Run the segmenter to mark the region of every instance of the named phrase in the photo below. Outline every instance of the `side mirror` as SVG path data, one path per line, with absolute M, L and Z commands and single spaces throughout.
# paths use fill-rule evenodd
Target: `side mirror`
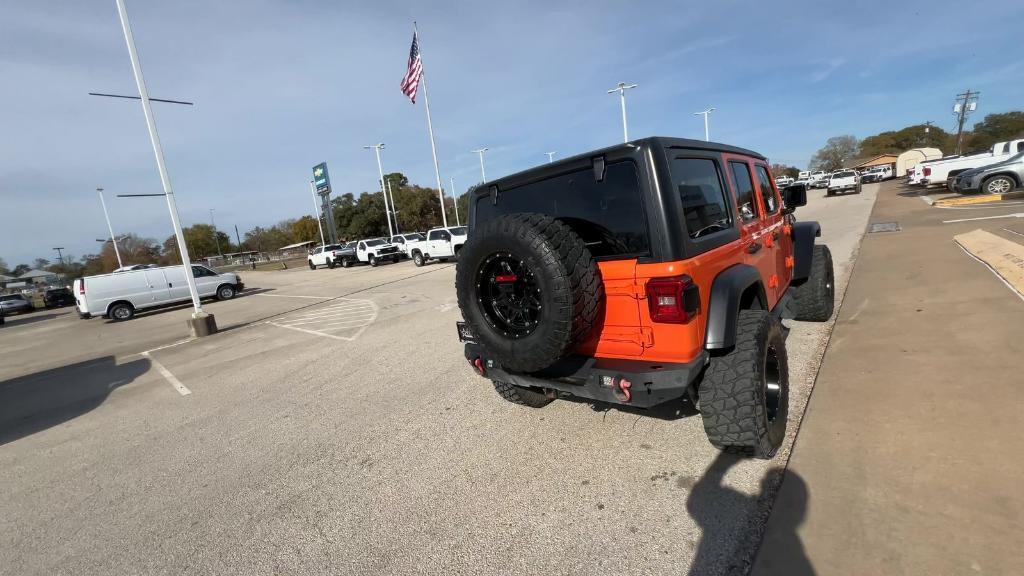
M 790 214 L 794 212 L 797 207 L 806 205 L 807 201 L 807 192 L 806 185 L 802 184 L 795 184 L 785 187 L 781 192 L 784 205 L 784 213 Z

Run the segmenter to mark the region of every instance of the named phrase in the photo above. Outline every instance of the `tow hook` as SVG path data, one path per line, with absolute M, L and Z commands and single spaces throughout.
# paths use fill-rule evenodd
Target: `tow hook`
M 620 401 L 626 403 L 630 403 L 632 398 L 631 389 L 631 382 L 624 378 L 619 378 L 613 390 L 614 396 Z
M 483 362 L 480 357 L 476 357 L 470 362 L 474 370 L 481 376 L 485 376 L 485 370 Z

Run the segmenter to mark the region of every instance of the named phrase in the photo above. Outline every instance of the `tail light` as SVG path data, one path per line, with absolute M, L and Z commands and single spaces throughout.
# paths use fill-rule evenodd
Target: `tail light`
M 79 284 L 79 295 L 85 295 L 85 279 L 82 279 L 80 283 Z
M 925 167 L 923 170 L 924 176 L 930 176 L 931 174 L 931 168 L 929 167 Z
M 700 305 L 699 289 L 689 276 L 684 275 L 675 277 L 650 279 L 645 286 L 650 314 L 652 321 L 662 323 L 687 323 L 698 314 Z

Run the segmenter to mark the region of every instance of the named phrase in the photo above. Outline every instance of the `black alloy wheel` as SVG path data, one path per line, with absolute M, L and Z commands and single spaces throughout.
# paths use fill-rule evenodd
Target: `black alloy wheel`
M 527 336 L 533 332 L 537 326 L 542 310 L 539 287 L 534 272 L 519 258 L 508 252 L 492 254 L 479 269 L 477 283 L 480 304 L 484 317 L 491 326 L 506 335 L 517 339 Z

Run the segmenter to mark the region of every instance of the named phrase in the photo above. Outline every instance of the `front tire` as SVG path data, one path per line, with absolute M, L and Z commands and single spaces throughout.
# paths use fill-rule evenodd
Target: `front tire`
M 327 259 L 326 264 L 329 269 L 334 269 L 336 265 L 335 262 L 329 259 Z
M 217 299 L 223 301 L 232 299 L 235 296 L 236 292 L 234 287 L 229 285 L 223 285 L 218 287 L 216 295 Z
M 375 255 L 370 255 L 368 258 L 368 262 L 371 267 L 375 267 L 378 265 L 378 261 Z
M 539 408 L 548 405 L 552 400 L 540 391 L 534 389 L 522 387 L 507 383 L 498 381 L 491 381 L 495 389 L 501 397 L 510 402 L 524 406 L 534 408 Z
M 416 267 L 422 267 L 425 262 L 422 254 L 418 252 L 414 253 L 412 258 L 413 262 Z
M 316 268 L 316 266 L 311 259 L 308 262 L 309 267 L 311 270 L 315 270 Z
M 982 192 L 989 194 L 1004 194 L 1013 190 L 1016 186 L 1016 182 L 1008 176 L 1004 176 L 1000 175 L 989 178 L 982 185 Z
M 739 314 L 735 347 L 726 354 L 712 357 L 699 388 L 699 405 L 705 430 L 710 443 L 720 450 L 770 460 L 784 441 L 788 412 L 788 361 L 783 330 L 780 322 L 764 310 L 743 310 Z
M 814 245 L 812 253 L 811 271 L 808 279 L 800 285 L 792 287 L 793 301 L 796 320 L 805 321 L 824 322 L 830 319 L 834 310 L 834 270 L 832 258 L 828 247 L 824 245 Z

